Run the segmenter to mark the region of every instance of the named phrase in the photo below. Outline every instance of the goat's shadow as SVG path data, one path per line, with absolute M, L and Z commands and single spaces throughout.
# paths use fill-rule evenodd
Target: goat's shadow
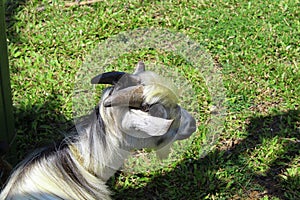
M 287 199 L 300 198 L 299 193 L 296 188 L 300 181 L 299 173 L 292 177 L 288 177 L 287 180 L 281 179 L 279 174 L 285 171 L 290 167 L 289 163 L 300 155 L 299 141 L 300 141 L 299 125 L 300 119 L 300 112 L 296 110 L 292 110 L 285 113 L 277 114 L 265 117 L 255 117 L 251 118 L 247 127 L 248 136 L 228 149 L 224 150 L 215 150 L 211 152 L 203 158 L 192 160 L 186 160 L 181 163 L 172 171 L 152 176 L 142 175 L 151 180 L 138 188 L 127 188 L 123 189 L 117 186 L 119 180 L 121 176 L 116 175 L 110 182 L 115 189 L 114 199 L 202 199 L 209 197 L 216 196 L 225 190 L 230 192 L 229 196 L 235 196 L 236 191 L 235 187 L 243 188 L 242 184 L 253 185 L 253 189 L 252 194 L 248 194 L 248 197 L 256 199 L 261 198 L 265 195 L 269 195 L 281 199 Z M 242 154 L 258 148 L 262 145 L 264 140 L 270 140 L 275 137 L 282 138 L 292 141 L 285 143 L 284 149 L 280 156 L 275 160 L 268 164 L 268 169 L 263 175 L 245 165 L 245 162 L 240 160 Z M 241 169 L 242 176 L 251 177 L 250 179 L 235 181 L 231 183 L 224 179 L 217 178 L 216 172 L 222 168 L 231 167 Z M 261 187 L 265 191 L 256 191 L 254 185 Z M 295 187 L 294 191 L 286 190 L 288 183 L 291 188 Z

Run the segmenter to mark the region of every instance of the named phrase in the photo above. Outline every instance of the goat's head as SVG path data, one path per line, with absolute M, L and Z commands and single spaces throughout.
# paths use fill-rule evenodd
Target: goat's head
M 100 103 L 100 113 L 103 117 L 105 122 L 106 128 L 111 129 L 107 132 L 116 132 L 112 129 L 115 129 L 122 132 L 122 137 L 126 139 L 122 146 L 129 150 L 136 148 L 151 148 L 160 149 L 176 140 L 181 140 L 189 137 L 196 129 L 196 123 L 194 118 L 185 110 L 178 105 L 178 100 L 177 93 L 171 84 L 165 81 L 165 79 L 150 71 L 145 71 L 145 67 L 143 63 L 139 62 L 134 73 L 130 74 L 122 72 L 109 72 L 98 75 L 91 80 L 92 84 L 111 84 L 114 86 L 105 90 Z

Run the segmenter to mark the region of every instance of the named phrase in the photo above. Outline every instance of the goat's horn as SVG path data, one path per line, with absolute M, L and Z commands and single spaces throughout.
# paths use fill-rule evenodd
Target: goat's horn
M 122 72 L 108 72 L 99 75 L 93 78 L 91 81 L 92 84 L 111 84 L 116 86 L 115 89 L 116 90 L 120 90 L 127 87 L 139 85 L 140 83 L 141 82 L 139 77 L 134 75 L 129 74 Z
M 104 100 L 104 105 L 105 107 L 116 106 L 128 106 L 138 108 L 140 108 L 142 104 L 143 100 L 143 86 L 141 85 L 137 85 L 139 86 L 133 86 L 122 89 L 114 92 Z
M 114 84 L 118 82 L 121 77 L 126 73 L 123 72 L 105 72 L 107 73 L 100 74 L 96 76 L 93 79 L 92 77 L 91 83 L 94 84 Z

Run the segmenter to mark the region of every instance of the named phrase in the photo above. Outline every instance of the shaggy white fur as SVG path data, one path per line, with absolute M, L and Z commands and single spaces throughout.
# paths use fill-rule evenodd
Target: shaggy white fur
M 82 200 L 97 200 L 102 199 L 107 200 L 111 199 L 109 190 L 105 184 L 109 177 L 113 175 L 122 165 L 124 160 L 129 155 L 129 151 L 134 149 L 149 148 L 158 149 L 161 156 L 165 157 L 171 142 L 188 137 L 195 131 L 196 127 L 194 118 L 178 105 L 176 92 L 165 83 L 162 78 L 152 72 L 146 72 L 139 62 L 135 74 L 127 76 L 130 84 L 124 83 L 116 84 L 116 76 L 119 81 L 123 74 L 113 72 L 105 75 L 105 80 L 99 78 L 99 83 L 110 81 L 114 86 L 105 90 L 99 104 L 91 114 L 85 117 L 77 124 L 73 134 L 57 146 L 53 148 L 45 148 L 36 152 L 18 166 L 7 183 L 0 196 L 0 200 L 27 200 L 31 199 L 54 200 L 60 199 L 69 200 L 73 199 Z M 129 95 L 125 91 L 135 91 Z M 142 89 L 141 94 L 135 93 Z

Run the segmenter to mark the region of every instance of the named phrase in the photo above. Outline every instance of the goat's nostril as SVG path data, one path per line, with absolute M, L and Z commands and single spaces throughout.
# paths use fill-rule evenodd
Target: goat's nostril
M 194 118 L 190 119 L 190 126 L 189 124 L 190 130 L 192 133 L 195 132 L 197 127 L 196 126 L 196 121 Z

